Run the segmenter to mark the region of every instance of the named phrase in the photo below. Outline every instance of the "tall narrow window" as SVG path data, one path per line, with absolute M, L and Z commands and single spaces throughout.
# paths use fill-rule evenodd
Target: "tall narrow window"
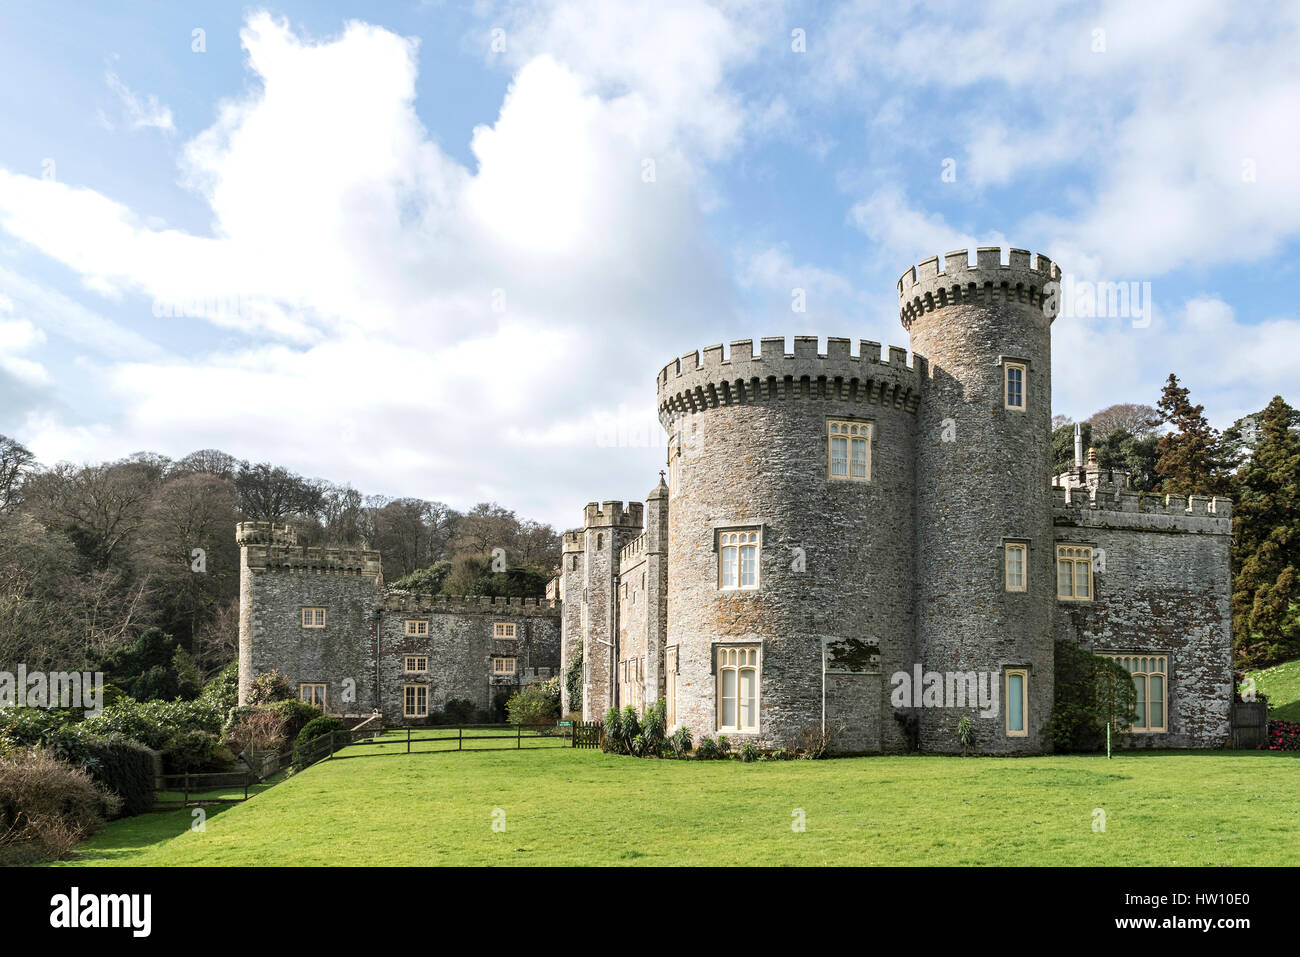
M 1006 730 L 1007 736 L 1027 736 L 1028 702 L 1027 694 L 1028 674 L 1024 669 L 1007 670 L 1005 678 Z
M 839 420 L 828 421 L 828 477 L 832 479 L 856 481 L 870 481 L 870 467 L 871 423 Z
M 1114 659 L 1132 675 L 1136 694 L 1136 707 L 1132 728 L 1133 732 L 1154 733 L 1167 732 L 1168 696 L 1168 659 L 1167 655 L 1109 654 L 1102 653 L 1102 656 Z
M 759 578 L 759 556 L 760 534 L 757 529 L 744 529 L 718 532 L 719 572 L 719 588 L 729 590 L 757 589 Z
M 1057 572 L 1058 598 L 1063 600 L 1092 601 L 1092 550 L 1090 546 L 1070 545 L 1057 545 Z
M 428 712 L 428 687 L 424 685 L 405 685 L 404 690 L 404 717 L 425 717 Z
M 313 705 L 324 711 L 326 703 L 326 685 L 322 683 L 306 683 L 300 685 L 300 701 Z
M 1005 363 L 1005 408 L 1010 409 L 1023 410 L 1025 405 L 1026 365 L 1018 363 Z
M 718 649 L 717 685 L 718 693 L 718 731 L 757 732 L 759 707 L 759 647 L 722 647 Z
M 1005 548 L 1005 589 L 1009 591 L 1022 592 L 1027 590 L 1026 566 L 1027 548 L 1026 543 L 1006 543 Z
M 325 628 L 325 607 L 303 607 L 301 610 L 301 623 L 303 628 Z

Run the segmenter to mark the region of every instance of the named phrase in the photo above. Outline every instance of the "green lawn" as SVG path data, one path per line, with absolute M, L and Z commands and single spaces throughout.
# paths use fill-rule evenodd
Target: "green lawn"
M 1256 680 L 1256 691 L 1268 697 L 1270 718 L 1295 721 L 1300 721 L 1300 659 L 1268 668 L 1247 673 Z
M 84 846 L 73 863 L 91 865 L 320 865 L 779 864 L 976 865 L 980 864 L 1253 865 L 1300 864 L 1300 763 L 1295 755 L 1262 752 L 1137 753 L 1105 757 L 955 758 L 920 756 L 759 763 L 638 760 L 587 750 L 547 750 L 405 755 L 321 762 L 244 804 L 209 810 L 204 834 L 190 831 L 190 810 L 150 814 L 113 823 Z M 1106 813 L 1105 833 L 1093 831 L 1094 808 Z M 806 831 L 792 830 L 796 809 L 806 814 Z M 505 831 L 493 830 L 494 812 L 504 812 Z

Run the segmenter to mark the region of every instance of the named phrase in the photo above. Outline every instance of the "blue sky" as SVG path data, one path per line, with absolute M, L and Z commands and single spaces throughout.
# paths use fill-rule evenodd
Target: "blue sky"
M 716 342 L 772 335 L 840 335 L 906 346 L 893 283 L 910 263 L 953 249 L 994 244 L 1045 252 L 1080 282 L 1150 283 L 1151 318 L 1064 316 L 1054 325 L 1054 411 L 1079 418 L 1117 401 L 1153 401 L 1173 370 L 1220 428 L 1279 393 L 1294 403 L 1300 321 L 1292 292 L 1300 233 L 1300 7 L 1268 12 L 1213 3 L 788 4 L 663 1 L 650 3 L 422 4 L 4 4 L 0 18 L 0 431 L 26 443 L 43 462 L 110 459 L 145 448 L 174 456 L 209 446 L 383 494 L 436 498 L 460 508 L 488 498 L 564 527 L 586 500 L 643 497 L 664 459 L 654 415 L 654 373 L 673 357 Z

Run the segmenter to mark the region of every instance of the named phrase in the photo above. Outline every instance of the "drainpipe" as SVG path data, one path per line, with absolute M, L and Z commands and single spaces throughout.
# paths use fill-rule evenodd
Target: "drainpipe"
M 381 678 L 382 656 L 382 612 L 381 608 L 374 608 L 371 615 L 375 623 L 375 649 L 376 653 L 375 676 L 374 709 L 382 715 L 382 691 Z
M 612 623 L 610 649 L 611 647 L 611 666 L 609 674 L 611 708 L 617 709 L 621 706 L 617 696 L 618 690 L 617 674 L 619 649 L 618 636 L 618 588 L 621 576 L 616 572 L 612 577 L 611 602 L 611 609 L 609 619 Z M 614 540 L 611 534 L 611 562 L 613 557 Z

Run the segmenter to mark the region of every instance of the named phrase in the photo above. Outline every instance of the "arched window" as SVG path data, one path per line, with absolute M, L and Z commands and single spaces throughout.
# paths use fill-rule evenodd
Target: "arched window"
M 717 687 L 718 699 L 718 731 L 758 732 L 759 694 L 759 647 L 746 647 L 723 647 L 718 649 Z

